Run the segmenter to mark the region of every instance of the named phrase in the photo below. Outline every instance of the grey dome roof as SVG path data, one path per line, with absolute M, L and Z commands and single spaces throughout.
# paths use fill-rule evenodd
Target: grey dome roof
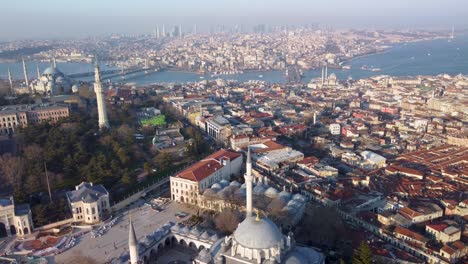
M 229 185 L 229 182 L 226 180 L 224 179 L 220 181 L 219 184 L 223 187 L 225 187 Z
M 291 193 L 290 193 L 287 191 L 281 191 L 278 196 L 279 197 L 286 201 L 290 200 L 291 198 Z
M 213 197 L 211 196 L 216 196 L 217 192 L 217 190 L 212 188 L 210 188 L 206 189 L 203 193 L 203 195 Z
M 178 224 L 174 225 L 171 229 L 172 231 L 179 232 L 181 227 L 179 226 L 181 225 Z
M 298 200 L 303 202 L 307 201 L 307 199 L 304 195 L 298 194 L 294 194 L 296 195 L 293 195 L 292 199 L 294 200 Z
M 180 232 L 184 234 L 188 234 L 190 230 L 189 229 L 187 226 L 185 226 L 181 228 L 180 231 Z
M 212 185 L 211 188 L 212 189 L 218 189 L 219 190 L 223 188 L 219 183 L 216 183 Z
M 278 190 L 273 187 L 271 187 L 267 189 L 264 194 L 268 197 L 271 198 L 273 198 L 277 196 L 279 192 Z
M 208 240 L 210 237 L 207 231 L 205 231 L 201 234 L 200 238 L 204 240 Z
M 210 240 L 214 242 L 218 240 L 219 238 L 217 234 L 216 233 L 210 237 Z
M 44 70 L 43 75 L 61 76 L 63 76 L 63 73 L 61 71 L 54 67 L 49 67 Z
M 244 182 L 241 186 L 241 188 L 245 189 L 246 188 L 246 184 Z
M 194 227 L 190 232 L 190 234 L 196 236 L 196 237 L 200 236 L 200 229 L 199 231 L 198 227 Z
M 239 187 L 242 185 L 240 183 L 236 181 L 232 181 L 230 184 L 230 186 Z
M 234 239 L 241 245 L 247 248 L 254 249 L 268 249 L 276 246 L 280 244 L 282 240 L 283 236 L 278 228 L 270 219 L 264 218 L 258 220 L 253 217 L 247 217 L 238 227 L 234 233 Z
M 256 185 L 253 189 L 253 193 L 256 194 L 262 194 L 264 193 L 266 189 L 264 185 L 260 183 Z
M 284 264 L 304 264 L 308 263 L 308 259 L 304 255 L 297 251 L 293 251 L 289 253 L 283 261 Z
M 74 93 L 78 92 L 79 88 L 79 85 L 78 84 L 74 84 L 72 87 L 72 92 Z

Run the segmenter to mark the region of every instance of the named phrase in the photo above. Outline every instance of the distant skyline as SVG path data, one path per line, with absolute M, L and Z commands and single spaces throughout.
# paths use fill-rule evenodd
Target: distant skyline
M 156 1 L 152 0 L 82 0 L 78 1 L 58 0 L 14 0 L 1 3 L 2 11 L 0 33 L 0 40 L 51 38 L 78 38 L 92 36 L 107 35 L 113 33 L 126 33 L 130 34 L 151 33 L 156 25 L 181 25 L 187 30 L 197 23 L 199 29 L 206 31 L 212 26 L 223 24 L 227 25 L 242 24 L 247 27 L 256 24 L 315 24 L 337 28 L 428 28 L 447 29 L 454 25 L 458 28 L 468 28 L 468 0 L 395 0 L 389 1 L 367 0 L 329 0 L 325 1 L 305 0 L 191 0 Z

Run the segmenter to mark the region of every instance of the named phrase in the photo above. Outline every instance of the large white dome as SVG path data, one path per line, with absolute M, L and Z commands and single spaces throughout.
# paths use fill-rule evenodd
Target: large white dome
M 281 243 L 283 236 L 278 227 L 270 220 L 266 218 L 258 219 L 251 217 L 247 217 L 238 227 L 234 233 L 234 239 L 241 245 L 246 248 L 253 249 L 269 249 L 277 246 Z

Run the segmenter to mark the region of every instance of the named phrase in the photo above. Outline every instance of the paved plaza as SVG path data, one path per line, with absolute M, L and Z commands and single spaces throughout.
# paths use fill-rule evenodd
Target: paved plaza
M 77 245 L 61 254 L 55 256 L 56 263 L 68 263 L 73 256 L 79 253 L 92 257 L 99 263 L 105 263 L 120 256 L 124 252 L 128 251 L 128 235 L 129 211 L 126 211 L 118 222 L 102 236 L 93 238 L 90 232 L 77 239 Z M 137 201 L 130 211 L 137 238 L 140 239 L 170 221 L 177 223 L 189 218 L 190 215 L 182 219 L 176 219 L 175 214 L 182 211 L 192 213 L 194 211 L 184 206 L 170 201 L 164 206 L 164 210 L 161 212 L 154 211 L 150 206 L 145 204 L 144 201 Z M 174 247 L 174 254 L 178 256 L 176 252 L 180 252 L 180 260 L 185 261 L 188 255 Z M 167 259 L 166 262 L 162 262 L 158 261 L 157 263 L 168 263 L 171 261 Z

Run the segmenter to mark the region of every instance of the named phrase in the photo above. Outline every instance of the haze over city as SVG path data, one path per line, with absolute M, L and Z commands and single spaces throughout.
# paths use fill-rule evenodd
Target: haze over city
M 0 2 L 0 218 L 0 264 L 452 264 L 468 264 L 468 19 L 467 0 L 288 0 L 174 0 L 170 1 L 130 0 L 17 0 Z
M 337 28 L 426 28 L 447 29 L 454 25 L 458 28 L 467 25 L 468 9 L 468 2 L 463 0 L 422 0 L 408 1 L 404 0 L 388 1 L 359 0 L 355 1 L 341 0 L 321 1 L 299 0 L 285 1 L 277 0 L 235 1 L 231 0 L 223 1 L 210 0 L 192 1 L 188 0 L 168 1 L 156 1 L 144 0 L 128 1 L 120 0 L 116 1 L 108 0 L 94 1 L 90 0 L 76 1 L 45 0 L 41 1 L 28 0 L 4 1 L 2 5 L 3 14 L 0 18 L 0 39 L 6 40 L 30 38 L 72 38 L 103 35 L 114 33 L 141 34 L 150 32 L 156 24 L 181 24 L 189 29 L 196 23 L 201 31 L 207 31 L 214 26 L 242 24 L 246 26 L 257 24 L 287 25 L 285 24 L 329 26 Z

